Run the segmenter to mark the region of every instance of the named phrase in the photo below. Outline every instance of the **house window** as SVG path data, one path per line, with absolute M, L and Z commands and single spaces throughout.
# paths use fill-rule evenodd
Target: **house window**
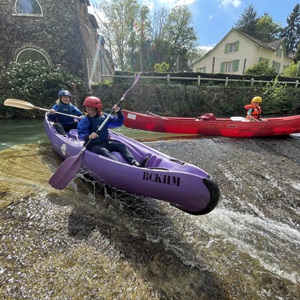
M 275 72 L 279 73 L 280 69 L 280 63 L 274 61 L 273 60 L 272 67 L 275 71 Z
M 230 62 L 226 62 L 224 67 L 224 71 L 225 73 L 228 72 L 233 72 L 233 70 L 234 62 L 232 61 Z
M 50 65 L 50 63 L 49 61 L 43 53 L 35 49 L 29 48 L 28 48 L 19 52 L 17 56 L 16 61 L 18 63 L 24 63 L 30 61 L 38 61 L 43 62 L 46 64 Z
M 18 14 L 27 15 L 42 15 L 42 10 L 41 6 L 37 0 L 17 0 L 15 4 L 16 13 Z
M 276 56 L 279 57 L 283 56 L 282 55 L 282 49 L 280 48 L 278 48 L 276 52 Z
M 239 48 L 239 41 L 235 41 L 237 42 L 229 43 L 225 44 L 225 53 L 237 52 Z
M 269 59 L 261 57 L 260 56 L 258 61 L 259 63 L 262 62 L 269 62 Z
M 239 64 L 239 60 L 235 60 L 233 61 L 227 62 L 223 62 L 221 63 L 221 67 L 220 72 L 223 73 L 229 73 L 238 72 Z

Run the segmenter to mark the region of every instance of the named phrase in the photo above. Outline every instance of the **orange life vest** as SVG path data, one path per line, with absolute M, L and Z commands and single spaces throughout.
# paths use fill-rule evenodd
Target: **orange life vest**
M 262 111 L 260 106 L 256 106 L 252 104 L 248 104 L 250 105 L 246 105 L 243 107 L 247 110 L 252 109 L 251 116 L 255 118 L 256 119 L 257 119 L 261 118 L 262 112 Z M 250 119 L 249 115 L 247 115 L 246 118 L 249 119 Z

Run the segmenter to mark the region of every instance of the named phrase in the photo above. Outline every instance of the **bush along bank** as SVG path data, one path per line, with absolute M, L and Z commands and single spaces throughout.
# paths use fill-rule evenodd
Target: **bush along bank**
M 281 85 L 269 86 L 257 88 L 249 87 L 200 86 L 177 84 L 147 84 L 139 83 L 128 94 L 122 104 L 123 108 L 130 110 L 144 113 L 148 111 L 160 115 L 190 117 L 196 117 L 205 113 L 213 113 L 216 117 L 229 116 L 245 116 L 245 112 L 244 105 L 249 104 L 254 96 L 260 95 L 263 99 L 262 107 L 263 109 L 263 115 L 286 115 L 300 114 L 300 94 L 298 89 Z M 0 89 L 0 97 L 1 118 L 42 118 L 45 113 L 35 110 L 25 110 L 4 106 L 3 103 L 6 98 L 18 98 L 29 102 L 36 106 L 50 109 L 56 100 L 56 92 L 50 99 L 49 94 L 40 93 L 40 95 L 27 95 L 23 97 L 20 93 L 14 95 L 13 91 L 10 91 L 9 96 Z M 74 98 L 73 102 L 82 110 L 82 104 L 86 95 L 95 95 L 101 99 L 105 108 L 110 109 L 114 104 L 118 102 L 130 84 L 124 83 L 110 85 L 102 84 L 93 86 L 91 91 L 86 92 L 74 90 L 70 91 L 79 95 Z
M 138 83 L 135 87 L 127 96 L 122 105 L 125 109 L 144 113 L 148 111 L 161 115 L 172 116 L 195 117 L 205 113 L 214 113 L 215 116 L 228 116 L 239 115 L 243 116 L 245 113 L 244 105 L 249 104 L 254 96 L 260 95 L 263 99 L 262 107 L 264 115 L 300 114 L 300 94 L 298 89 L 282 85 L 257 88 L 243 87 L 228 87 L 214 86 L 200 87 L 191 85 L 173 84 L 142 84 Z M 111 86 L 103 85 L 94 86 L 93 90 L 93 94 L 99 96 L 103 102 L 104 107 L 109 108 L 118 101 L 128 86 L 124 84 L 115 84 Z
M 23 100 L 31 103 L 36 106 L 50 109 L 57 99 L 59 90 L 66 89 L 70 91 L 72 95 L 72 102 L 77 105 L 80 105 L 80 100 L 86 89 L 85 85 L 81 79 L 73 75 L 68 71 L 61 67 L 53 66 L 51 67 L 40 62 L 28 62 L 20 64 L 12 62 L 8 67 L 2 67 L 0 74 L 0 118 L 16 118 L 25 119 L 34 117 L 39 118 L 43 117 L 44 113 L 37 110 L 28 110 L 18 109 L 11 107 L 7 107 L 3 105 L 5 99 L 10 98 Z

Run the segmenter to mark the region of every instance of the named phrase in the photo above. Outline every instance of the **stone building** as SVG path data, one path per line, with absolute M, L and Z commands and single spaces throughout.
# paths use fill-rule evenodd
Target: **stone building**
M 50 65 L 60 65 L 66 68 L 73 74 L 78 76 L 84 80 L 88 88 L 92 82 L 101 82 L 101 74 L 112 74 L 114 70 L 112 62 L 108 52 L 104 49 L 105 43 L 103 37 L 97 33 L 98 25 L 94 15 L 88 12 L 89 0 L 0 0 L 0 66 L 7 66 L 11 61 L 20 62 L 31 60 L 44 60 Z

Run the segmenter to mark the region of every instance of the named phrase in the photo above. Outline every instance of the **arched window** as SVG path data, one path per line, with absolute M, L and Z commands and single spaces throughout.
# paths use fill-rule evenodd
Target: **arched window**
M 37 0 L 17 0 L 15 5 L 17 14 L 24 14 L 29 15 L 27 14 L 34 15 L 42 15 L 42 10 L 41 6 Z
M 32 48 L 28 48 L 19 52 L 17 56 L 16 61 L 18 63 L 24 63 L 31 60 L 32 61 L 38 61 L 43 62 L 49 65 L 50 65 L 50 63 L 46 56 L 40 51 L 37 50 Z

